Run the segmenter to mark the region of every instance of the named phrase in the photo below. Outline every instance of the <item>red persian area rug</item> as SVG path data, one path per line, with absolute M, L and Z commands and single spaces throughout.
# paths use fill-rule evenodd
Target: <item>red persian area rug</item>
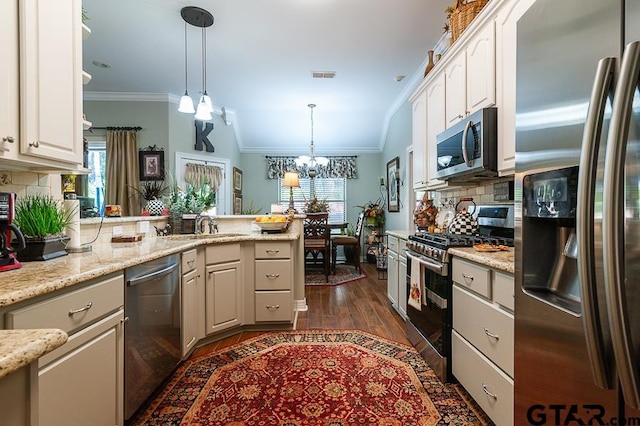
M 336 265 L 335 273 L 331 272 L 329 275 L 329 282 L 326 281 L 326 277 L 323 270 L 320 268 L 308 268 L 305 272 L 305 285 L 336 285 L 345 283 L 367 277 L 363 272 L 358 270 L 352 265 Z
M 147 425 L 250 426 L 257 425 L 299 426 L 314 425 L 334 426 L 361 425 L 396 426 L 421 425 L 486 425 L 490 423 L 481 411 L 458 385 L 442 384 L 414 348 L 359 331 L 340 331 L 312 330 L 268 333 L 213 353 L 190 359 L 180 366 L 160 393 L 144 407 L 132 425 Z

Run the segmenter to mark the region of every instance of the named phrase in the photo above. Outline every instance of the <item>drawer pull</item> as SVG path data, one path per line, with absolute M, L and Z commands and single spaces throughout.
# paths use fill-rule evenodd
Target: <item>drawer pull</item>
M 487 336 L 496 340 L 499 340 L 499 335 L 494 334 L 490 332 L 487 328 L 484 328 L 484 331 Z
M 484 393 L 495 400 L 497 400 L 497 395 L 494 394 L 490 392 L 489 391 L 485 383 L 483 383 L 482 386 Z
M 472 281 L 473 283 L 474 278 L 473 276 L 462 273 L 462 275 L 466 282 L 470 284 Z
M 275 254 L 279 253 L 279 249 L 268 249 L 267 248 L 266 253 L 271 254 Z
M 193 265 L 194 261 L 195 260 L 187 260 L 188 265 L 191 265 L 189 266 Z
M 279 274 L 277 273 L 273 274 L 266 274 L 266 277 L 269 278 L 278 278 L 279 276 Z
M 266 308 L 270 310 L 275 310 L 279 309 L 280 305 L 266 305 Z
M 72 315 L 86 311 L 88 311 L 92 306 L 92 302 L 88 302 L 87 305 L 81 308 L 73 310 L 69 310 L 68 315 L 70 316 L 74 316 Z

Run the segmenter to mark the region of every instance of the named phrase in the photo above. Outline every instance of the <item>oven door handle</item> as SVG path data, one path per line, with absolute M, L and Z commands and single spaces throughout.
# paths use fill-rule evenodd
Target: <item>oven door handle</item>
M 423 266 L 429 270 L 437 273 L 442 276 L 446 275 L 445 267 L 444 264 L 432 262 L 424 258 L 414 256 L 409 252 L 407 252 L 407 257 L 411 259 L 415 259 Z

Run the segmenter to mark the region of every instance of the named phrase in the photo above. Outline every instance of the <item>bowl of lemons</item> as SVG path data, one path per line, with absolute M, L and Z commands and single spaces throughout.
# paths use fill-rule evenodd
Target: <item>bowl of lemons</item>
M 258 216 L 252 223 L 259 227 L 263 232 L 274 233 L 283 232 L 288 228 L 289 222 L 287 216 L 281 215 L 267 215 L 265 216 Z

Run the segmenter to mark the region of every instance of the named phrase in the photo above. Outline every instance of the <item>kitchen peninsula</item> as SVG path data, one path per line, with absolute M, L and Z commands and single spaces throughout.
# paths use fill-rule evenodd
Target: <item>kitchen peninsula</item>
M 0 393 L 7 379 L 17 375 L 22 378 L 22 395 L 31 395 L 26 400 L 37 401 L 36 410 L 42 424 L 55 424 L 55 413 L 82 412 L 113 420 L 113 424 L 122 424 L 122 388 L 123 366 L 123 328 L 129 314 L 124 311 L 125 273 L 128 268 L 173 254 L 181 254 L 181 318 L 171 319 L 182 324 L 183 333 L 192 337 L 183 341 L 183 357 L 187 356 L 198 342 L 214 341 L 245 329 L 263 330 L 289 328 L 295 324 L 295 311 L 304 309 L 304 268 L 301 262 L 302 216 L 294 218 L 286 233 L 264 234 L 252 229 L 253 216 L 217 217 L 219 234 L 186 234 L 155 237 L 155 229 L 138 242 L 95 244 L 90 252 L 72 254 L 43 262 L 25 262 L 20 269 L 4 272 L 0 284 L 0 377 L 7 376 L 0 384 Z M 43 336 L 24 346 L 20 337 L 35 331 Z M 233 308 L 234 321 L 220 322 L 216 309 L 226 314 Z M 139 303 L 161 303 L 163 295 L 152 295 Z M 19 348 L 26 361 L 13 363 L 11 355 Z M 136 220 L 120 218 L 111 225 L 123 226 Z M 261 275 L 271 276 L 270 267 L 277 268 L 278 278 L 270 279 Z M 235 274 L 228 274 L 232 252 Z M 97 389 L 89 383 L 97 381 L 105 385 Z

